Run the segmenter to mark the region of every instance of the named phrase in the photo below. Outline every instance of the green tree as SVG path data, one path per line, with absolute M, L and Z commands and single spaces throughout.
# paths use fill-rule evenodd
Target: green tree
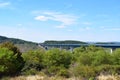
M 5 42 L 1 44 L 0 45 L 0 62 L 1 68 L 5 69 L 3 70 L 4 71 L 0 73 L 4 75 L 9 75 L 18 74 L 21 70 L 24 65 L 24 62 L 22 56 L 21 58 L 21 53 L 17 47 L 13 44 L 9 42 Z
M 27 75 L 32 74 L 36 74 L 36 72 L 41 70 L 42 68 L 43 70 L 43 56 L 45 52 L 43 49 L 39 49 L 37 50 L 29 51 L 25 53 L 22 55 L 24 59 L 25 63 L 25 65 L 23 69 L 22 68 L 22 73 Z
M 105 51 L 105 49 L 101 47 L 96 47 L 95 45 L 91 45 L 87 47 L 86 48 L 86 52 L 89 52 L 87 53 L 92 52 L 96 52 L 101 51 Z
M 113 57 L 113 61 L 114 65 L 120 65 L 120 49 L 119 48 L 115 50 L 112 55 Z
M 104 51 L 100 51 L 100 49 L 98 52 L 94 53 L 93 57 L 94 59 L 92 63 L 92 65 L 96 66 L 108 64 L 111 65 L 112 63 L 112 57 L 110 53 Z
M 14 54 L 14 52 L 6 48 L 0 48 L 0 75 L 13 75 L 19 73 L 17 72 L 21 72 L 20 71 L 23 66 L 23 62 L 21 58 L 21 62 L 20 59 L 17 58 L 17 55 Z
M 21 52 L 20 51 L 13 43 L 9 42 L 5 42 L 1 44 L 0 43 L 0 47 L 3 48 L 7 48 L 12 51 L 13 51 L 14 54 L 17 54 L 17 56 L 21 56 Z
M 93 53 L 87 53 L 85 54 L 81 54 L 79 58 L 78 56 L 78 60 L 79 64 L 84 65 L 89 65 L 90 66 L 92 64 L 93 60 Z
M 71 63 L 72 59 L 72 55 L 69 51 L 57 49 L 53 49 L 49 50 L 45 53 L 44 58 L 44 64 L 47 69 L 48 73 L 52 74 L 56 74 L 60 71 L 62 71 L 60 70 L 65 68 L 65 69 L 69 68 L 69 66 Z

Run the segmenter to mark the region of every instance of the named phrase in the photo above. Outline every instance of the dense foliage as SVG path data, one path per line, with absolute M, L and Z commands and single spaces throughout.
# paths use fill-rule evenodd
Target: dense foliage
M 72 55 L 69 51 L 57 49 L 53 49 L 49 50 L 45 53 L 44 58 L 44 64 L 46 69 L 48 73 L 48 74 L 53 75 L 57 74 L 60 75 L 65 75 L 67 74 L 62 74 L 61 71 L 65 71 L 63 72 L 67 73 L 66 69 L 68 69 L 70 64 L 71 64 L 72 60 Z
M 15 75 L 19 73 L 23 67 L 24 66 L 24 62 L 22 56 L 21 58 L 21 53 L 18 48 L 11 43 L 9 42 L 4 42 L 6 43 L 2 43 L 0 46 L 0 76 L 5 75 Z
M 41 71 L 39 70 L 43 69 L 43 56 L 45 52 L 45 51 L 41 49 L 37 49 L 39 50 L 29 51 L 27 52 L 22 55 L 23 59 L 24 57 L 25 65 L 22 70 L 22 74 L 27 75 L 32 74 L 33 75 L 37 73 L 37 71 Z
M 68 50 L 64 50 L 56 49 L 56 48 L 45 51 L 45 50 L 41 48 L 39 49 L 33 50 L 23 53 L 20 52 L 18 48 L 11 43 L 8 42 L 6 43 L 1 44 L 0 49 L 0 75 L 6 75 L 13 74 L 15 75 L 19 73 L 19 74 L 24 75 L 33 75 L 38 74 L 41 72 L 49 76 L 56 76 L 54 75 L 68 77 L 74 76 L 72 77 L 79 77 L 88 78 L 95 77 L 101 74 L 112 74 L 112 75 L 116 74 L 120 74 L 120 49 L 116 49 L 113 53 L 109 53 L 111 52 L 107 50 L 109 49 L 105 49 L 101 47 L 90 46 L 86 47 L 79 47 L 74 49 L 72 53 Z

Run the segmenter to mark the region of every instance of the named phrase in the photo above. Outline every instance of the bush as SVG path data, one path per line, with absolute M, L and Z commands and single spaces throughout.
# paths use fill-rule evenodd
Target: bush
M 44 58 L 44 63 L 45 67 L 50 74 L 52 73 L 53 74 L 58 74 L 55 72 L 59 72 L 61 67 L 66 68 L 66 69 L 70 67 L 69 66 L 71 63 L 72 59 L 72 55 L 69 51 L 56 49 L 53 49 L 49 50 L 45 53 Z
M 57 74 L 59 76 L 65 77 L 68 78 L 69 77 L 69 73 L 67 69 L 63 68 L 61 68 Z
M 96 66 L 96 72 L 99 76 L 100 74 L 109 75 L 107 74 L 112 75 L 119 74 L 120 72 L 120 65 L 99 65 L 101 66 Z
M 112 55 L 113 57 L 113 64 L 116 65 L 120 65 L 120 49 L 116 49 L 113 53 Z
M 24 63 L 23 59 L 14 54 L 15 53 L 7 48 L 0 48 L 0 75 L 11 75 L 16 74 L 21 71 L 22 68 Z
M 81 76 L 85 78 L 95 77 L 96 75 L 95 68 L 91 66 L 83 66 L 79 65 L 75 67 L 74 66 L 72 73 L 72 75 L 77 76 L 75 77 Z
M 13 51 L 14 54 L 17 54 L 17 56 L 21 56 L 21 52 L 20 51 L 13 43 L 9 42 L 5 42 L 1 44 L 0 47 L 3 48 L 7 48 L 12 51 Z
M 92 64 L 90 65 L 97 66 L 107 64 L 112 65 L 110 64 L 114 64 L 112 62 L 112 58 L 111 54 L 108 53 L 104 51 L 99 51 L 95 53 L 94 53 L 92 57 L 93 59 L 94 57 Z
M 43 49 L 39 49 L 39 50 L 30 51 L 26 53 L 25 53 L 22 55 L 25 62 L 25 64 L 22 70 L 22 74 L 27 74 L 29 73 L 27 72 L 34 74 L 30 71 L 32 70 L 34 72 L 36 71 L 34 70 L 39 71 L 42 69 L 43 69 L 43 57 L 44 53 L 45 53 Z M 25 73 L 25 72 L 26 72 L 27 73 Z
M 24 75 L 35 75 L 40 72 L 36 70 L 37 69 L 31 68 L 30 69 L 23 72 L 21 73 Z
M 79 58 L 78 56 L 78 63 L 80 63 L 82 65 L 89 65 L 90 66 L 91 65 L 93 61 L 93 57 L 92 53 L 84 53 L 86 54 L 81 54 Z

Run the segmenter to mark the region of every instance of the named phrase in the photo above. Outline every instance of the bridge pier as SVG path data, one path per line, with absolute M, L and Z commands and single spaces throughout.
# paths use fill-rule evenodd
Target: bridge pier
M 59 46 L 59 49 L 62 50 L 62 48 L 63 47 Z
M 48 47 L 46 46 L 43 48 L 46 50 L 48 50 Z
M 110 52 L 111 53 L 113 53 L 113 49 L 111 47 Z
M 70 52 L 73 52 L 73 47 L 70 47 L 69 51 L 70 49 Z

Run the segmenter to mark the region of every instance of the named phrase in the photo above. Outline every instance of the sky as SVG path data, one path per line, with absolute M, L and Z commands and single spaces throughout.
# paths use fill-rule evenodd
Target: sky
M 120 0 L 0 0 L 0 35 L 2 36 L 6 36 L 12 38 L 17 38 L 30 41 L 37 42 L 42 42 L 46 40 L 75 40 L 89 42 L 108 42 L 116 41 L 120 42 Z

